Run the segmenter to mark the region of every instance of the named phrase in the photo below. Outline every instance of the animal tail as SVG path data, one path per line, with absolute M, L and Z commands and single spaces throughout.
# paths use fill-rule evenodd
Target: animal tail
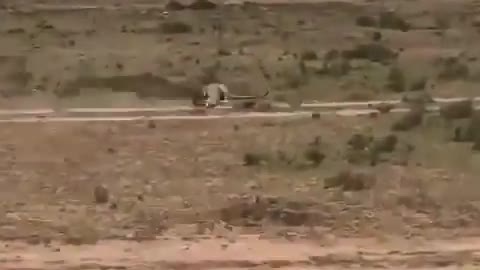
M 240 96 L 229 94 L 228 95 L 229 98 L 234 100 L 238 99 L 236 100 L 247 99 L 245 100 L 252 99 L 263 98 L 269 95 L 269 90 L 268 90 L 261 96 Z

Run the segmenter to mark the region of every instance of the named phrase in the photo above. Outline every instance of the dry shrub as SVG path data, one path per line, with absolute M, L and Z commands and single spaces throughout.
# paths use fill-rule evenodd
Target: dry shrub
M 50 29 L 54 29 L 55 27 L 47 21 L 43 19 L 41 21 L 36 24 L 36 26 L 37 28 L 46 30 Z
M 347 145 L 351 148 L 355 150 L 363 150 L 367 148 L 369 146 L 373 139 L 371 136 L 369 136 L 362 134 L 358 133 L 354 133 L 347 142 Z
M 248 152 L 249 153 L 245 153 L 243 157 L 244 166 L 257 166 L 262 165 L 262 163 L 266 162 L 267 158 L 265 154 Z
M 410 30 L 411 27 L 409 23 L 407 22 L 397 14 L 394 12 L 387 11 L 386 12 L 382 12 L 379 16 L 378 27 L 383 28 L 397 30 L 406 31 Z
M 441 67 L 438 76 L 439 79 L 446 80 L 463 80 L 468 78 L 469 77 L 470 71 L 468 65 L 464 63 L 457 57 L 448 57 L 450 58 L 442 59 L 439 63 Z
M 356 25 L 362 27 L 376 27 L 378 24 L 377 20 L 375 17 L 366 15 L 361 15 L 357 17 L 355 21 Z
M 472 19 L 471 25 L 476 28 L 479 28 L 480 26 L 480 16 L 476 16 L 476 17 Z
M 197 10 L 205 10 L 214 9 L 218 6 L 215 3 L 207 0 L 195 0 L 188 6 L 190 9 Z
M 103 185 L 99 185 L 94 188 L 93 196 L 94 194 L 94 199 L 95 203 L 99 204 L 103 204 L 108 202 L 109 200 L 109 192 L 107 188 Z
M 194 91 L 192 94 L 192 102 L 193 106 L 205 106 L 206 102 L 205 98 L 202 91 L 198 90 L 199 91 Z
M 174 11 L 179 10 L 183 10 L 187 7 L 186 6 L 179 2 L 174 0 L 169 0 L 167 4 L 165 5 L 165 9 L 168 10 Z
M 173 21 L 171 22 L 165 22 L 160 25 L 160 29 L 162 33 L 169 34 L 177 34 L 190 33 L 193 31 L 193 27 L 190 25 L 186 23 L 178 21 Z
M 456 102 L 448 103 L 444 105 L 440 108 L 440 115 L 446 119 L 450 120 L 457 119 L 462 119 L 471 117 L 474 111 L 473 105 L 473 101 L 471 99 L 468 99 L 459 101 Z
M 241 102 L 233 102 L 232 105 L 233 109 L 236 110 L 242 110 L 251 109 L 255 109 L 256 105 L 257 105 L 257 101 L 243 101 Z
M 423 110 L 418 108 L 412 108 L 411 110 L 396 121 L 395 121 L 391 127 L 392 132 L 393 131 L 408 131 L 416 127 L 421 125 L 423 120 Z
M 318 57 L 315 51 L 311 50 L 307 50 L 302 52 L 300 58 L 305 61 L 314 60 L 318 59 Z
M 375 140 L 373 148 L 377 151 L 380 152 L 390 153 L 394 151 L 398 143 L 398 137 L 394 134 L 390 134 L 386 136 L 377 140 Z
M 312 119 L 320 119 L 321 117 L 321 113 L 319 112 L 312 112 L 312 116 L 311 114 Z
M 480 136 L 477 136 L 474 140 L 474 145 L 473 143 L 472 150 L 475 151 L 480 151 Z
M 324 188 L 328 189 L 329 188 L 341 188 L 345 191 L 359 191 L 369 189 L 375 185 L 376 181 L 376 177 L 370 173 L 362 171 L 343 170 L 336 175 L 325 179 L 324 184 Z
M 389 63 L 397 57 L 397 53 L 381 44 L 377 43 L 370 43 L 366 44 L 361 44 L 357 45 L 352 49 L 343 51 L 343 56 L 347 59 L 364 59 L 385 64 Z
M 477 141 L 480 136 L 480 112 L 474 112 L 469 121 L 466 132 L 466 139 L 469 141 Z
M 375 42 L 377 42 L 381 40 L 383 36 L 381 32 L 377 31 L 374 31 L 372 34 L 372 40 Z
M 425 90 L 427 83 L 428 79 L 426 76 L 422 76 L 422 77 L 415 79 L 410 86 L 410 91 L 418 91 Z
M 318 148 L 314 147 L 309 147 L 309 148 L 305 150 L 304 155 L 305 159 L 309 162 L 314 166 L 317 166 L 321 164 L 325 158 L 326 157 L 324 153 L 319 150 Z
M 21 28 L 10 28 L 12 29 L 8 29 L 6 32 L 9 34 L 24 34 L 26 32 L 25 29 Z
M 390 90 L 398 93 L 399 92 L 404 92 L 406 89 L 406 79 L 403 71 L 400 67 L 396 66 L 392 66 L 394 67 L 391 67 L 387 78 L 387 83 L 386 87 Z

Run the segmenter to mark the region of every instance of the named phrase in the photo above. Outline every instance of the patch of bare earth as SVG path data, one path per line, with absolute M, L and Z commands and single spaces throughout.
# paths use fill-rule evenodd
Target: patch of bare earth
M 471 142 L 454 142 L 452 122 L 432 113 L 423 115 L 423 121 L 409 131 L 391 131 L 392 124 L 404 116 L 396 114 L 339 118 L 331 114 L 309 119 L 226 119 L 97 123 L 10 123 L 0 130 L 0 150 L 2 154 L 0 185 L 1 198 L 0 235 L 3 247 L 0 258 L 3 269 L 90 269 L 110 267 L 124 269 L 170 267 L 183 269 L 242 268 L 262 266 L 295 268 L 364 266 L 371 267 L 453 267 L 459 264 L 475 264 L 480 211 L 478 201 L 476 155 Z M 415 252 L 412 247 L 421 248 L 423 242 L 426 250 Z
M 381 242 L 371 239 L 338 239 L 332 238 L 321 245 L 307 240 L 288 241 L 284 240 L 265 240 L 253 235 L 242 237 L 233 242 L 216 239 L 206 239 L 194 241 L 186 241 L 178 239 L 158 240 L 140 243 L 121 241 L 103 241 L 94 246 L 67 246 L 54 243 L 48 246 L 30 246 L 18 243 L 9 243 L 0 249 L 0 266 L 4 269 L 126 269 L 207 269 L 319 269 L 374 268 L 403 269 L 454 269 L 476 265 L 480 259 L 479 238 L 458 239 L 448 241 L 394 240 Z

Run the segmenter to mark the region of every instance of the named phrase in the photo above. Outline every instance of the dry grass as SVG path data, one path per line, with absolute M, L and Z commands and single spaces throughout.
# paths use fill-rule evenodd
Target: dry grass
M 440 116 L 414 112 L 405 115 L 387 114 L 392 108 L 385 106 L 376 117 L 336 118 L 330 115 L 312 114 L 313 119 L 291 120 L 235 120 L 129 123 L 12 124 L 0 130 L 2 160 L 0 184 L 2 207 L 0 238 L 24 238 L 32 232 L 76 244 L 93 243 L 104 238 L 151 239 L 180 223 L 214 223 L 220 219 L 233 225 L 263 230 L 278 225 L 296 226 L 301 225 L 321 226 L 341 234 L 368 234 L 367 229 L 382 223 L 381 218 L 367 213 L 394 213 L 404 230 L 422 232 L 427 229 L 478 228 L 480 217 L 478 206 L 478 153 L 479 117 L 468 116 L 469 108 L 442 110 L 457 125 L 457 118 L 467 118 L 465 127 L 457 132 L 464 143 L 452 142 L 452 130 Z M 465 1 L 436 3 L 435 8 L 446 9 L 443 18 L 456 17 L 461 12 L 465 20 L 441 21 L 431 10 L 431 1 L 422 0 L 399 3 L 397 12 L 380 12 L 379 2 L 371 1 L 361 8 L 356 3 L 269 6 L 268 11 L 249 4 L 242 7 L 223 7 L 228 17 L 221 26 L 214 17 L 218 14 L 213 3 L 201 0 L 188 5 L 170 2 L 168 16 L 155 9 L 124 6 L 114 10 L 99 8 L 86 11 L 64 11 L 48 12 L 32 9 L 28 16 L 12 9 L 1 26 L 0 88 L 5 96 L 30 94 L 33 87 L 61 96 L 77 95 L 83 87 L 97 92 L 109 89 L 120 92 L 136 91 L 139 97 L 186 98 L 198 90 L 201 81 L 220 80 L 240 92 L 272 90 L 274 96 L 297 107 L 303 99 L 334 100 L 344 99 L 357 100 L 397 96 L 408 89 L 405 102 L 421 107 L 431 101 L 430 95 L 457 95 L 476 92 L 476 67 L 477 30 L 471 27 L 474 15 Z M 337 179 L 339 188 L 325 189 L 331 179 Z M 2 106 L 16 106 L 15 101 L 2 99 Z M 418 222 L 419 212 L 431 223 Z M 437 32 L 427 30 L 431 19 Z M 91 100 L 80 105 L 96 106 Z M 436 81 L 431 90 L 426 81 Z M 266 104 L 255 109 L 270 110 Z M 107 98 L 109 106 L 115 103 Z
M 370 2 L 360 8 L 355 2 L 336 5 L 322 2 L 309 5 L 294 5 L 294 11 L 281 5 L 271 5 L 265 10 L 255 5 L 235 6 L 228 5 L 221 8 L 229 19 L 218 20 L 216 5 L 208 1 L 195 1 L 191 3 L 176 1 L 154 2 L 152 9 L 142 5 L 142 11 L 127 5 L 120 5 L 118 9 L 102 8 L 113 4 L 109 2 L 96 3 L 101 7 L 87 11 L 81 10 L 47 12 L 30 6 L 28 16 L 24 16 L 22 4 L 10 4 L 13 12 L 4 14 L 8 23 L 0 27 L 1 45 L 0 84 L 3 96 L 30 95 L 32 87 L 62 97 L 77 96 L 82 88 L 92 88 L 96 93 L 110 88 L 115 92 L 139 92 L 139 97 L 184 98 L 194 91 L 183 89 L 187 86 L 198 89 L 202 74 L 207 69 L 211 70 L 212 77 L 225 83 L 240 93 L 249 92 L 262 93 L 266 87 L 279 94 L 294 89 L 298 92 L 301 99 L 335 100 L 395 97 L 405 89 L 416 90 L 425 89 L 425 81 L 434 81 L 436 86 L 432 92 L 437 95 L 452 95 L 473 92 L 478 66 L 475 54 L 477 30 L 470 25 L 475 18 L 465 1 L 452 3 L 438 2 L 434 9 L 427 0 L 420 0 L 412 2 L 402 2 L 395 12 L 385 12 L 380 2 Z M 75 83 L 86 76 L 93 83 L 86 85 Z M 346 94 L 343 90 L 345 84 L 348 88 L 362 94 Z M 463 82 L 462 87 L 452 87 L 452 83 Z M 463 21 L 449 20 L 457 17 L 460 12 Z M 44 66 L 54 58 L 55 65 Z M 164 7 L 169 11 L 167 15 L 160 12 Z M 324 32 L 324 25 L 329 25 L 330 31 Z M 440 17 L 435 9 L 443 10 Z M 150 79 L 141 75 L 152 74 Z M 319 17 L 319 12 L 329 14 Z M 102 23 L 103 18 L 111 23 Z M 436 33 L 427 29 L 438 29 Z M 100 19 L 90 20 L 90 16 Z M 35 54 L 25 53 L 33 50 Z
M 344 228 L 333 224 L 335 208 L 325 210 L 325 205 L 343 205 L 343 199 L 369 209 L 387 210 L 383 205 L 389 200 L 408 201 L 408 208 L 424 211 L 437 221 L 429 227 L 442 226 L 444 221 L 434 215 L 432 206 L 440 205 L 450 219 L 455 219 L 457 207 L 470 203 L 477 195 L 474 181 L 478 171 L 474 165 L 477 158 L 469 146 L 448 143 L 439 119 L 427 117 L 425 123 L 416 130 L 396 136 L 388 132 L 389 124 L 394 116 L 386 115 L 376 119 L 336 118 L 328 115 L 318 119 L 288 120 L 237 120 L 233 123 L 222 120 L 205 122 L 157 122 L 155 129 L 149 129 L 147 123 L 83 124 L 14 124 L 0 131 L 0 138 L 4 143 L 1 149 L 6 161 L 3 166 L 4 180 L 0 184 L 4 206 L 29 218 L 41 217 L 49 222 L 37 226 L 35 230 L 75 244 L 92 243 L 105 237 L 147 239 L 163 233 L 166 228 L 174 229 L 176 223 L 195 223 L 204 220 L 217 220 L 228 215 L 230 221 L 245 225 L 301 224 L 307 222 L 337 230 Z M 352 168 L 346 166 L 345 153 L 349 152 L 348 139 L 361 128 L 361 134 L 371 133 L 374 137 L 364 149 L 366 162 L 357 164 Z M 233 198 L 241 197 L 242 209 L 259 209 L 249 203 L 272 197 L 289 203 L 262 206 L 265 210 L 243 217 L 244 210 L 234 210 Z M 100 183 L 108 186 L 109 204 L 96 204 L 91 194 Z M 351 172 L 352 183 L 349 177 L 342 177 L 341 189 L 324 189 L 331 176 L 346 170 Z M 4 217 L 5 222 L 13 222 L 20 234 L 31 230 L 24 219 L 12 221 Z M 475 226 L 480 220 L 473 216 L 467 219 L 465 226 Z M 353 220 L 358 216 L 354 210 L 347 210 L 346 219 Z M 0 228 L 0 237 L 14 237 L 9 230 Z M 66 231 L 58 226 L 66 220 L 71 220 Z M 420 200 L 412 190 L 421 190 L 424 199 Z M 342 191 L 357 192 L 353 195 L 342 195 Z M 357 190 L 369 189 L 369 195 Z M 384 198 L 387 193 L 397 195 Z M 319 219 L 319 213 L 325 216 Z

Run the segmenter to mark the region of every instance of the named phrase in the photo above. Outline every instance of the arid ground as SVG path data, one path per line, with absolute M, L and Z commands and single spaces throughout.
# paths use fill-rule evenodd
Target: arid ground
M 388 113 L 388 109 L 378 108 L 382 113 L 348 117 L 313 113 L 311 118 L 260 119 L 148 120 L 116 122 L 1 123 L 0 130 L 0 269 L 372 269 L 475 269 L 480 261 L 480 183 L 480 117 L 466 100 L 442 107 L 441 112 L 424 112 L 418 103 L 407 113 Z M 479 71 L 480 19 L 475 1 L 418 0 L 402 1 L 321 1 L 278 3 L 271 2 L 214 4 L 207 2 L 183 3 L 140 1 L 0 1 L 0 87 L 2 108 L 87 107 L 143 106 L 187 99 L 206 82 L 216 80 L 227 83 L 235 94 L 260 94 L 271 88 L 272 99 L 294 104 L 303 101 L 354 101 L 398 97 L 427 92 L 436 97 L 476 96 Z
M 68 97 L 77 97 L 76 103 L 87 106 L 139 105 L 135 97 L 154 102 L 151 97 L 166 99 L 187 99 L 206 81 L 217 80 L 227 83 L 233 93 L 263 94 L 269 88 L 275 100 L 287 100 L 293 103 L 303 100 L 361 100 L 398 96 L 407 91 L 426 90 L 437 96 L 475 95 L 479 73 L 478 50 L 479 21 L 476 1 L 436 1 L 434 6 L 430 0 L 400 1 L 312 1 L 308 3 L 289 2 L 281 4 L 263 0 L 255 4 L 229 1 L 226 5 L 213 5 L 208 2 L 183 2 L 174 4 L 160 1 L 13 1 L 3 0 L 1 12 L 2 22 L 0 26 L 0 83 L 3 98 L 30 97 L 36 88 L 33 100 L 40 104 L 63 103 L 70 104 Z M 19 106 L 7 101 L 5 106 Z M 111 92 L 124 94 L 116 98 Z

